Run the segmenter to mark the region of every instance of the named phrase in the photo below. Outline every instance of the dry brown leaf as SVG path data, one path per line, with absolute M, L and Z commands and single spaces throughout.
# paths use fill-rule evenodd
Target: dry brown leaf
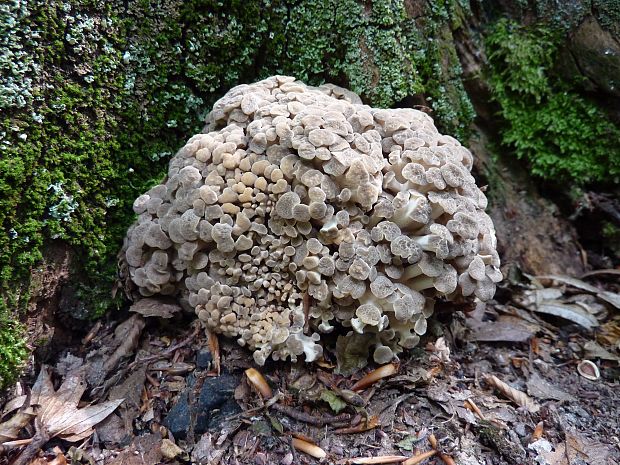
M 589 341 L 584 344 L 584 352 L 585 350 L 584 358 L 591 359 L 599 358 L 603 360 L 620 361 L 620 356 L 613 354 L 597 343 L 593 341 Z
M 556 281 L 576 288 L 594 294 L 599 298 L 609 303 L 618 309 L 620 309 L 620 295 L 616 293 L 598 289 L 598 288 L 578 279 L 566 276 L 554 275 L 547 275 L 543 276 L 537 276 L 536 279 L 548 279 Z
M 122 403 L 124 399 L 114 400 L 78 408 L 79 402 L 86 388 L 86 384 L 81 371 L 70 375 L 64 380 L 59 389 L 51 394 L 47 393 L 38 399 L 41 406 L 37 416 L 52 438 L 58 436 L 69 441 L 82 439 L 90 435 L 93 427 L 109 415 Z M 51 385 L 50 376 L 45 367 L 42 367 L 40 375 L 46 378 L 45 385 Z
M 535 373 L 532 373 L 530 377 L 526 383 L 528 394 L 533 397 L 543 400 L 550 399 L 569 402 L 575 400 L 575 397 L 567 393 L 551 383 L 547 381 Z
M 28 413 L 19 412 L 10 421 L 14 422 L 13 427 L 21 425 L 17 432 L 28 423 L 23 421 L 26 417 L 29 421 L 34 415 L 35 410 L 37 419 L 48 434 L 50 438 L 57 436 L 72 442 L 86 438 L 93 432 L 92 427 L 108 416 L 123 400 L 110 401 L 78 409 L 79 402 L 86 388 L 82 370 L 68 375 L 58 390 L 54 390 L 50 375 L 43 365 L 32 391 L 30 406 L 36 408 Z M 14 429 L 8 430 L 9 434 L 14 433 Z M 12 438 L 16 437 L 15 433 Z
M 140 314 L 145 317 L 158 317 L 167 319 L 172 317 L 176 313 L 182 310 L 181 306 L 173 299 L 169 299 L 161 297 L 156 298 L 154 297 L 140 299 L 132 305 L 129 310 L 136 313 Z
M 510 386 L 493 375 L 486 377 L 486 381 L 497 389 L 506 397 L 514 402 L 518 405 L 524 407 L 530 412 L 535 413 L 540 409 L 540 406 L 525 393 Z
M 0 418 L 4 417 L 10 413 L 20 408 L 24 405 L 27 400 L 27 395 L 19 395 L 6 403 L 0 414 Z
M 499 321 L 493 322 L 487 321 L 481 322 L 474 320 L 465 320 L 472 331 L 471 340 L 487 342 L 507 341 L 510 342 L 524 342 L 530 339 L 536 331 L 536 328 L 519 318 L 511 317 L 509 321 Z
M 565 440 L 556 445 L 554 451 L 544 452 L 541 454 L 550 465 L 573 465 L 577 463 L 601 464 L 616 463 L 608 461 L 613 455 L 613 446 L 589 440 L 575 432 L 566 432 Z
M 25 427 L 31 420 L 35 415 L 32 413 L 22 412 L 18 412 L 13 416 L 6 421 L 7 422 L 0 423 L 0 444 L 2 444 L 13 440 L 17 438 L 21 429 Z
M 142 331 L 145 325 L 143 318 L 137 313 L 119 325 L 115 330 L 115 341 L 120 341 L 120 345 L 116 349 L 105 362 L 103 368 L 106 373 L 114 369 L 119 361 L 124 357 L 132 353 L 137 345 Z
M 582 307 L 574 304 L 568 304 L 558 301 L 546 301 L 532 308 L 534 311 L 559 317 L 573 322 L 587 329 L 591 329 L 599 325 L 598 321 L 595 316 L 594 316 Z

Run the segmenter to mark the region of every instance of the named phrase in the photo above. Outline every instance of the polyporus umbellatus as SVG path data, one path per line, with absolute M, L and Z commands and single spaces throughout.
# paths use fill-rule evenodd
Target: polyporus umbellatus
M 255 362 L 262 366 L 268 357 L 296 360 L 303 353 L 307 362 L 322 356 L 321 334 L 338 330 L 374 349 L 373 358 L 380 363 L 389 361 L 395 353 L 415 346 L 425 332 L 437 298 L 452 300 L 473 295 L 484 301 L 494 296 L 495 284 L 502 279 L 493 224 L 484 210 L 488 202 L 471 175 L 472 154 L 455 139 L 439 133 L 428 114 L 412 109 L 375 109 L 363 104 L 355 94 L 332 85 L 309 87 L 291 77 L 276 76 L 254 84 L 236 86 L 214 105 L 203 133 L 193 136 L 170 162 L 167 180 L 138 198 L 133 205 L 139 219 L 128 231 L 123 251 L 125 268 L 140 295 L 180 295 L 207 327 L 253 349 Z

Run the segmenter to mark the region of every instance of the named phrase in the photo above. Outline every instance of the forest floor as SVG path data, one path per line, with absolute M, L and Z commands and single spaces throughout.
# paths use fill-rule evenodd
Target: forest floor
M 0 464 L 86 464 L 151 465 L 159 463 L 242 464 L 341 464 L 394 463 L 440 465 L 534 464 L 545 465 L 611 465 L 620 463 L 620 383 L 620 299 L 617 269 L 578 280 L 561 277 L 533 279 L 530 284 L 503 288 L 494 302 L 465 313 L 438 315 L 434 336 L 424 346 L 401 355 L 399 361 L 380 368 L 372 365 L 348 377 L 334 374 L 335 359 L 328 349 L 324 360 L 315 364 L 272 362 L 259 369 L 271 388 L 260 391 L 244 372 L 254 364 L 248 351 L 223 338 L 208 340 L 203 331 L 171 303 L 136 306 L 133 313 L 121 311 L 94 325 L 85 337 L 55 354 L 47 367 L 31 369 L 0 403 Z

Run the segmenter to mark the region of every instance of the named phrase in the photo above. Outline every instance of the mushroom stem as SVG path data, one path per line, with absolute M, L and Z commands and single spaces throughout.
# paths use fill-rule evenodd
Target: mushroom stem
M 432 288 L 434 287 L 434 278 L 426 276 L 412 281 L 407 284 L 412 289 L 419 291 Z
M 408 231 L 416 229 L 425 224 L 425 221 L 418 221 L 421 217 L 428 218 L 425 214 L 428 210 L 424 211 L 424 208 L 428 209 L 428 204 L 424 196 L 415 191 L 409 190 L 411 197 L 407 204 L 396 210 L 391 220 L 401 228 L 401 230 L 406 230 Z
M 404 272 L 400 279 L 400 280 L 405 281 L 407 281 L 418 276 L 422 274 L 422 270 L 418 264 L 414 264 L 409 266 L 405 268 Z
M 434 220 L 438 218 L 443 214 L 445 213 L 445 211 L 441 206 L 440 204 L 436 203 L 431 203 L 431 218 Z

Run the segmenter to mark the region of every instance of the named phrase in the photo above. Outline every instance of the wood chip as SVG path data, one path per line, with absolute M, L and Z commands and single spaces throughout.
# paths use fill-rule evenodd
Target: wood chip
M 245 374 L 250 382 L 259 392 L 264 399 L 268 399 L 272 397 L 273 393 L 271 388 L 261 373 L 257 370 L 253 368 L 248 368 L 250 369 L 245 370 Z
M 367 374 L 354 384 L 351 388 L 351 390 L 356 391 L 362 390 L 370 386 L 375 383 L 381 379 L 394 375 L 398 372 L 398 367 L 393 363 L 389 363 L 391 364 L 384 365 L 374 370 Z
M 510 386 L 493 375 L 486 377 L 486 381 L 501 392 L 506 397 L 514 402 L 521 407 L 525 407 L 529 412 L 535 413 L 540 410 L 540 406 L 525 393 Z
M 320 459 L 325 458 L 327 455 L 323 449 L 316 445 L 301 439 L 293 438 L 292 440 L 292 444 L 295 449 L 305 453 L 315 458 Z
M 404 465 L 416 465 L 420 464 L 429 458 L 430 458 L 437 454 L 437 450 L 432 450 L 417 455 L 408 459 L 401 464 Z

